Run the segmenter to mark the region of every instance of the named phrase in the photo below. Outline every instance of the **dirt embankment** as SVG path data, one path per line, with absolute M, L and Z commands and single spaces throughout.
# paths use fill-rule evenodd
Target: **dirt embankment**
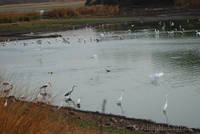
M 102 126 L 105 128 L 123 129 L 127 129 L 132 131 L 141 132 L 145 132 L 161 134 L 200 134 L 200 129 L 193 129 L 182 126 L 176 126 L 165 124 L 156 123 L 152 121 L 148 120 L 138 119 L 132 118 L 128 118 L 124 116 L 120 116 L 109 114 L 104 114 L 97 112 L 85 111 L 73 108 L 67 107 L 60 107 L 45 104 L 40 102 L 36 103 L 19 100 L 18 100 L 13 97 L 8 97 L 10 98 L 5 98 L 8 100 L 8 104 L 11 105 L 12 103 L 19 102 L 24 105 L 25 104 L 26 104 L 30 106 L 36 105 L 35 106 L 43 108 L 44 107 L 50 111 L 48 112 L 54 112 L 58 114 L 59 115 L 64 115 L 64 117 L 70 117 L 78 121 L 85 121 L 89 123 L 94 124 L 98 127 L 98 126 Z

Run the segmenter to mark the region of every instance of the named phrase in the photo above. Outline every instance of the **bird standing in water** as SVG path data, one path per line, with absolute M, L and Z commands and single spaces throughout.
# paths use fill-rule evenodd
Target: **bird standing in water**
M 165 99 L 165 103 L 163 108 L 163 112 L 166 113 L 167 111 L 168 104 L 168 100 L 167 99 L 168 95 L 164 96 L 167 97 Z
M 81 101 L 79 97 L 77 100 L 77 107 L 80 108 L 81 107 L 80 102 Z
M 64 96 L 70 96 L 74 90 L 75 87 L 78 87 L 75 85 L 73 85 L 70 91 L 65 94 Z
M 118 100 L 116 104 L 119 106 L 123 105 L 122 104 L 123 97 L 124 93 L 124 91 L 122 91 L 121 95 Z

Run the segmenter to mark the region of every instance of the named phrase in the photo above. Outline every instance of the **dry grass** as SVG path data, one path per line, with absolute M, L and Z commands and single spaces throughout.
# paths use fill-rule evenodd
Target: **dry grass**
M 176 5 L 181 6 L 185 6 L 188 7 L 186 6 L 199 7 L 200 5 L 200 0 L 174 0 L 175 4 Z
M 36 3 L 20 4 L 16 4 L 6 5 L 0 6 L 0 12 L 17 11 L 26 11 L 39 10 L 43 10 L 52 9 L 66 7 L 77 7 L 84 6 L 84 2 L 83 0 L 79 0 L 75 1 L 71 0 L 70 1 L 56 2 L 52 2 Z
M 95 134 L 100 133 L 99 129 L 93 126 L 91 127 L 88 125 L 87 127 L 79 126 L 80 122 L 78 122 L 63 111 L 46 103 L 50 101 L 40 102 L 39 103 L 38 94 L 41 92 L 37 92 L 29 98 L 33 98 L 28 101 L 27 100 L 28 96 L 23 101 L 21 97 L 20 96 L 22 95 L 17 95 L 17 97 L 12 96 L 17 92 L 15 91 L 20 91 L 21 87 L 17 86 L 9 81 L 4 79 L 0 76 L 0 130 L 0 134 L 84 134 Z M 1 93 L 7 89 L 8 88 L 5 87 L 10 85 L 8 84 L 12 84 L 14 88 L 6 95 Z M 103 133 L 106 134 L 113 133 L 117 133 L 119 132 L 104 131 Z M 50 100 L 52 99 L 51 97 Z
M 0 12 L 0 23 L 12 23 L 26 21 L 30 21 L 37 20 L 41 19 L 41 14 L 39 12 L 33 11 L 31 12 Z
M 51 6 L 67 4 L 71 5 L 72 4 L 81 4 L 85 2 L 82 0 L 79 1 L 70 1 L 56 2 L 48 2 L 38 3 L 34 3 L 20 4 L 14 4 L 4 5 L 0 6 L 0 8 L 13 8 L 22 7 L 27 6 L 25 7 L 30 7 L 35 6 L 33 7 L 38 6 Z
M 44 14 L 44 18 L 50 19 L 52 18 L 56 19 L 60 18 L 64 19 L 62 18 L 72 18 L 77 17 L 100 16 L 106 16 L 108 17 L 117 15 L 119 12 L 119 7 L 117 6 L 110 6 L 104 5 L 106 6 L 95 6 L 85 7 L 69 8 L 65 8 L 50 10 L 45 12 Z

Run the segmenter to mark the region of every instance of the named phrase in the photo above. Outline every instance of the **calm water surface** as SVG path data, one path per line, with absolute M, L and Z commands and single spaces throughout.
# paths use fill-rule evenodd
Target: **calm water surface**
M 37 40 L 15 41 L 10 42 L 5 46 L 0 45 L 0 67 L 2 72 L 13 79 L 17 82 L 27 85 L 33 91 L 49 81 L 53 84 L 48 90 L 52 94 L 58 95 L 54 101 L 55 105 L 59 105 L 64 98 L 64 94 L 75 84 L 78 86 L 71 96 L 74 101 L 81 97 L 81 109 L 87 110 L 100 111 L 103 99 L 107 99 L 106 112 L 109 113 L 118 114 L 136 118 L 149 119 L 158 122 L 165 122 L 166 118 L 163 114 L 162 110 L 165 102 L 165 95 L 168 94 L 168 107 L 167 111 L 168 121 L 171 124 L 200 128 L 200 37 L 196 36 L 196 28 L 198 31 L 199 22 L 193 25 L 186 21 L 184 22 L 176 22 L 175 25 L 170 27 L 170 22 L 158 22 L 151 24 L 136 24 L 132 27 L 131 24 L 104 26 L 100 26 L 96 28 L 87 28 L 79 30 L 75 30 L 61 33 L 64 37 L 70 41 L 70 44 L 63 44 L 62 38 L 54 39 L 42 39 L 42 46 L 36 43 Z M 155 82 L 150 76 L 155 73 L 163 72 L 164 76 L 160 78 Z M 124 89 L 124 94 L 121 108 L 115 104 Z M 154 32 L 155 27 L 160 30 L 159 34 Z M 184 34 L 180 33 L 182 27 L 184 27 Z M 94 39 L 99 39 L 101 42 L 95 42 Z M 112 70 L 106 73 L 106 69 Z M 173 29 L 175 33 L 170 33 Z M 53 72 L 52 75 L 47 72 Z M 165 29 L 162 27 L 165 25 Z

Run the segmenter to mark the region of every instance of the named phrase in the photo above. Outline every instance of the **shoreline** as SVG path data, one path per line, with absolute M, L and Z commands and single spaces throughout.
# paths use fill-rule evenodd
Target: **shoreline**
M 5 98 L 0 98 L 3 99 L 8 100 L 8 104 L 10 105 L 13 103 L 19 103 L 22 105 L 26 104 L 27 106 L 31 106 L 33 105 L 42 108 L 46 107 L 45 108 L 50 112 L 56 113 L 56 114 L 60 115 L 64 115 L 64 117 L 70 117 L 70 118 L 79 122 L 86 122 L 92 126 L 95 125 L 98 129 L 101 125 L 104 129 L 108 128 L 117 129 L 125 129 L 131 131 L 137 132 L 158 133 L 179 134 L 198 134 L 200 133 L 200 129 L 198 128 L 190 128 L 183 126 L 178 126 L 167 124 L 161 123 L 157 123 L 150 120 L 131 118 L 127 117 L 118 115 L 110 114 L 106 114 L 98 112 L 89 111 L 81 110 L 75 108 L 69 107 L 61 107 L 55 106 L 41 102 L 30 102 L 23 100 L 16 99 L 14 96 L 12 96 Z
M 159 21 L 163 21 L 172 20 L 176 21 L 181 20 L 192 19 L 192 20 L 196 19 L 200 20 L 200 9 L 195 9 L 175 8 L 136 8 L 131 11 L 131 14 L 130 14 L 126 16 L 106 17 L 100 17 L 98 19 L 96 15 L 96 17 L 80 18 L 62 19 L 58 20 L 42 20 L 34 22 L 30 22 L 9 24 L 10 23 L 4 24 L 0 24 L 0 29 L 6 27 L 8 28 L 6 29 L 0 30 L 0 42 L 3 42 L 9 40 L 24 40 L 28 39 L 47 38 L 51 38 L 52 35 L 47 36 L 41 36 L 33 35 L 35 36 L 26 35 L 24 34 L 31 33 L 44 33 L 59 32 L 76 29 L 80 29 L 89 26 L 95 27 L 102 24 L 112 24 L 121 23 L 119 24 L 128 23 L 139 23 L 143 22 L 143 23 Z M 22 26 L 25 25 L 27 26 Z

